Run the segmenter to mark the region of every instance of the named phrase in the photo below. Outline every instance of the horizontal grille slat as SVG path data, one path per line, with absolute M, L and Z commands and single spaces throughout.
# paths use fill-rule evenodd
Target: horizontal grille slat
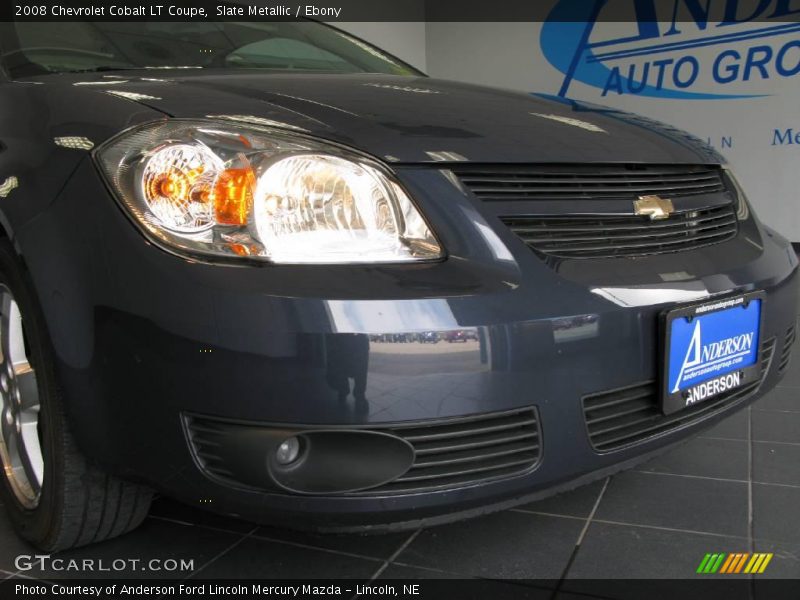
M 522 440 L 530 440 L 530 444 L 538 444 L 538 434 L 527 429 L 523 429 L 518 433 L 506 431 L 499 434 L 481 435 L 476 436 L 465 439 L 450 438 L 442 442 L 432 442 L 415 444 L 416 456 L 424 456 L 428 454 L 434 454 L 457 451 L 496 445 L 502 443 L 510 443 Z
M 208 448 L 209 447 L 220 447 L 221 443 L 211 439 L 209 439 L 204 436 L 198 435 L 193 435 L 192 440 L 196 445 Z
M 762 343 L 761 350 L 761 380 L 675 413 L 664 415 L 659 407 L 658 388 L 656 382 L 647 382 L 612 391 L 587 396 L 583 398 L 584 417 L 592 446 L 599 451 L 611 451 L 641 442 L 657 434 L 691 422 L 748 396 L 756 391 L 768 372 L 774 353 L 776 340 L 772 338 Z
M 605 232 L 614 235 L 620 232 L 624 235 L 634 232 L 658 232 L 675 229 L 681 230 L 686 228 L 686 222 L 667 220 L 655 221 L 641 221 L 631 222 L 630 217 L 625 217 L 616 223 L 611 218 L 597 217 L 598 224 L 580 225 L 580 219 L 565 219 L 561 222 L 557 222 L 556 219 L 548 218 L 538 226 L 522 224 L 532 220 L 528 218 L 521 218 L 518 224 L 513 217 L 506 217 L 505 221 L 514 228 L 515 232 L 520 236 L 539 233 L 552 233 L 556 235 L 562 235 L 568 233 L 582 234 L 586 233 Z M 727 208 L 722 208 L 722 214 L 714 214 L 710 209 L 707 216 L 691 219 L 692 223 L 707 226 L 721 221 L 730 224 L 731 214 Z M 555 232 L 553 226 L 556 226 Z
M 649 403 L 645 401 L 641 401 L 636 403 L 632 403 L 628 406 L 617 410 L 607 410 L 603 411 L 587 410 L 587 424 L 592 425 L 606 421 L 617 419 L 622 416 L 631 415 L 638 413 L 651 413 L 651 407 Z
M 738 224 L 733 205 L 727 204 L 723 206 L 675 213 L 667 219 L 653 221 L 639 215 L 605 217 L 577 215 L 569 218 L 540 216 L 523 216 L 499 217 L 503 223 L 534 251 L 542 255 L 566 258 L 601 258 L 623 256 L 634 256 L 664 253 L 696 248 L 728 240 L 735 236 L 738 230 Z
M 596 198 L 630 198 L 661 193 L 676 197 L 725 192 L 725 187 L 719 168 L 702 165 L 600 165 L 491 165 L 455 165 L 451 169 L 464 185 L 483 201 L 509 200 L 589 199 Z
M 764 357 L 761 364 L 761 376 L 762 380 L 765 378 L 771 365 L 772 359 L 774 354 L 776 339 L 772 338 L 766 341 L 762 347 Z
M 534 176 L 523 176 L 513 177 L 495 176 L 491 174 L 477 175 L 462 175 L 461 180 L 471 188 L 484 184 L 539 184 L 543 183 L 552 184 L 568 184 L 595 185 L 613 183 L 621 178 L 619 174 L 611 174 L 603 176 L 584 176 L 576 175 L 572 177 L 565 177 L 558 175 L 553 176 L 544 173 Z M 720 179 L 717 173 L 709 171 L 708 173 L 694 176 L 677 175 L 663 176 L 661 181 L 671 184 L 691 183 L 696 182 L 703 184 L 707 182 L 716 182 Z M 653 183 L 653 179 L 648 178 L 630 177 L 624 176 L 624 182 L 630 184 L 648 184 Z
M 650 426 L 640 427 L 639 424 L 632 425 L 625 429 L 617 430 L 615 435 L 598 435 L 596 439 L 601 445 L 605 449 L 622 442 L 628 442 L 631 438 L 644 439 L 656 433 L 670 429 L 688 420 L 671 415 L 662 419 L 658 416 L 649 420 Z M 692 413 L 692 417 L 696 419 L 722 405 L 731 403 L 750 394 L 757 388 L 759 384 L 751 384 L 718 400 L 705 403 L 698 406 Z
M 658 392 L 655 383 L 644 386 L 636 386 L 633 388 L 627 388 L 615 392 L 611 392 L 601 396 L 586 398 L 584 403 L 586 410 L 592 411 L 614 406 L 636 400 L 649 398 L 653 394 Z
M 661 239 L 654 243 L 652 239 L 642 240 L 643 237 L 651 238 L 651 236 L 642 236 L 641 241 L 627 241 L 622 243 L 615 239 L 611 239 L 611 243 L 581 243 L 567 242 L 563 243 L 553 242 L 545 242 L 533 243 L 539 250 L 547 254 L 589 252 L 607 251 L 610 247 L 617 251 L 632 250 L 642 250 L 687 243 L 687 241 L 696 242 L 718 238 L 722 236 L 727 238 L 731 234 L 727 231 L 706 233 L 698 233 L 691 236 L 691 240 L 687 240 L 685 235 L 682 239 Z
M 528 455 L 520 458 L 508 459 L 503 461 L 499 460 L 473 466 L 457 465 L 449 465 L 427 469 L 423 471 L 411 470 L 408 474 L 394 480 L 399 483 L 411 481 L 417 481 L 438 479 L 463 475 L 480 474 L 489 471 L 508 468 L 518 466 L 530 465 L 532 459 L 536 457 L 530 452 Z
M 528 425 L 535 425 L 535 419 L 528 419 L 521 422 L 513 418 L 509 418 L 488 422 L 475 427 L 465 427 L 462 425 L 456 425 L 438 428 L 434 430 L 430 427 L 422 431 L 418 430 L 399 430 L 396 432 L 401 434 L 403 438 L 412 443 L 430 441 L 477 435 L 484 433 L 506 430 Z
M 204 433 L 213 435 L 223 433 L 223 430 L 209 425 L 204 425 L 197 423 L 193 425 L 192 432 L 193 434 Z
M 562 244 L 570 242 L 584 243 L 613 240 L 617 242 L 616 247 L 624 247 L 623 243 L 627 240 L 642 240 L 642 234 L 628 234 L 618 235 L 613 231 L 609 231 L 607 235 L 577 236 L 525 237 L 524 242 L 540 246 L 551 244 Z M 696 228 L 693 232 L 683 231 L 657 231 L 648 232 L 647 237 L 651 239 L 656 238 L 661 238 L 660 243 L 667 243 L 673 241 L 684 241 L 688 236 L 695 240 L 700 235 L 709 233 L 714 235 L 718 233 L 727 234 L 726 230 L 715 232 L 718 228 L 734 224 L 734 220 L 729 222 Z
M 513 467 L 502 469 L 498 469 L 485 473 L 482 478 L 476 478 L 475 474 L 448 477 L 437 480 L 426 480 L 415 482 L 408 482 L 390 483 L 381 487 L 381 495 L 406 494 L 427 491 L 431 491 L 453 489 L 481 483 L 485 481 L 495 481 L 514 476 L 519 475 L 520 471 L 519 466 L 511 466 Z
M 205 460 L 214 461 L 219 461 L 223 460 L 218 456 L 201 450 L 198 450 L 196 453 L 197 455 Z
M 554 195 L 559 196 L 566 195 L 571 196 L 600 194 L 604 196 L 621 197 L 629 195 L 633 186 L 618 186 L 593 184 L 574 186 L 559 184 L 545 186 L 539 185 L 520 184 L 513 186 L 496 186 L 474 185 L 470 186 L 472 192 L 480 196 L 487 194 L 493 195 L 500 194 L 516 194 L 550 196 Z M 718 189 L 719 185 L 717 182 L 696 182 L 689 184 L 671 184 L 653 185 L 648 191 L 681 195 L 681 192 L 688 191 L 692 193 L 703 193 Z
M 606 419 L 601 427 L 593 427 L 593 434 L 600 437 L 606 434 L 626 428 L 630 428 L 650 421 L 657 417 L 657 412 L 653 411 L 648 414 L 646 413 L 642 416 L 634 416 L 624 413 L 612 422 Z
M 481 449 L 477 452 L 473 451 L 463 451 L 446 453 L 417 460 L 411 468 L 412 471 L 417 469 L 426 468 L 443 465 L 451 465 L 484 461 L 498 457 L 529 452 L 539 447 L 523 443 L 521 444 L 515 444 L 499 446 L 492 449 Z
M 415 462 L 404 476 L 382 486 L 361 492 L 356 495 L 396 494 L 422 490 L 445 489 L 489 481 L 522 474 L 538 466 L 541 452 L 538 413 L 533 407 L 505 412 L 452 419 L 420 426 L 399 424 L 381 431 L 403 438 L 415 448 Z
M 793 325 L 786 332 L 778 366 L 778 371 L 781 375 L 787 370 L 791 360 L 791 356 L 796 337 L 796 329 Z

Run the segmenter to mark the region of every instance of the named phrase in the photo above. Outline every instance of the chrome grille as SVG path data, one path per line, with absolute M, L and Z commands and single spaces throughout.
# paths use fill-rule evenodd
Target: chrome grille
M 683 251 L 726 241 L 737 234 L 737 218 L 734 205 L 729 203 L 721 206 L 675 213 L 667 219 L 655 220 L 636 215 L 622 216 L 507 216 L 499 217 L 515 234 L 533 250 L 543 255 L 565 258 L 596 258 L 649 255 Z
M 700 419 L 755 392 L 767 374 L 775 350 L 775 338 L 762 342 L 761 351 L 761 375 L 760 380 L 692 407 L 665 416 L 660 410 L 658 384 L 654 380 L 615 390 L 587 396 L 583 399 L 584 415 L 591 444 L 598 451 L 614 450 L 643 441 L 656 435 Z
M 381 430 L 406 439 L 415 449 L 415 461 L 407 473 L 390 483 L 357 494 L 396 494 L 459 487 L 514 476 L 531 470 L 538 464 L 540 456 L 540 430 L 536 408 L 530 407 L 511 411 L 451 419 L 431 423 L 399 425 Z
M 456 165 L 450 169 L 470 191 L 483 201 L 609 199 L 613 198 L 632 199 L 647 195 L 660 195 L 670 198 L 724 192 L 725 188 L 719 167 L 700 165 L 622 165 L 508 165 Z

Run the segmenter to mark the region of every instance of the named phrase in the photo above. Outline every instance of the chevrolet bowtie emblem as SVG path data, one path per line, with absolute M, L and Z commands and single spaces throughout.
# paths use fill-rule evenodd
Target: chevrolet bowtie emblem
M 656 195 L 649 195 L 645 196 L 641 196 L 636 200 L 634 200 L 634 210 L 636 215 L 649 216 L 651 220 L 658 220 L 667 219 L 669 215 L 675 212 L 674 206 L 671 199 L 664 199 Z

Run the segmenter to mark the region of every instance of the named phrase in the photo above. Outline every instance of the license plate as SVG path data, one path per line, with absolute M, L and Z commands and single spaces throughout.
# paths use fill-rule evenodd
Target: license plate
M 666 312 L 662 321 L 665 345 L 662 381 L 662 411 L 668 414 L 684 409 L 757 381 L 759 377 L 759 342 L 764 292 L 755 292 L 734 297 L 715 300 L 702 304 L 682 307 Z

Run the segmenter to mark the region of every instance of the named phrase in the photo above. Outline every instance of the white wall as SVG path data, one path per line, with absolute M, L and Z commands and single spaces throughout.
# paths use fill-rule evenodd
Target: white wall
M 385 50 L 424 72 L 426 71 L 426 24 L 422 22 L 337 22 L 332 24 Z

